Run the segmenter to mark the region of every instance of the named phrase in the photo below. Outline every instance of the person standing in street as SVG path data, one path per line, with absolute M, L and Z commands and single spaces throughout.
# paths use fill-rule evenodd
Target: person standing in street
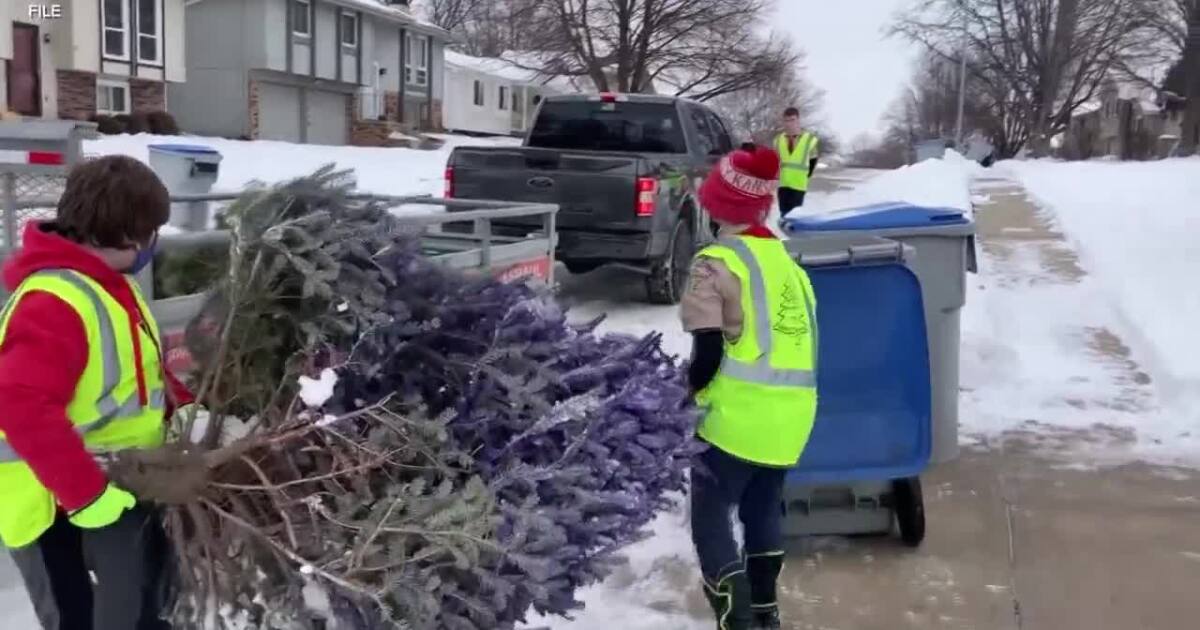
M 746 145 L 721 160 L 699 189 L 700 201 L 719 226 L 718 242 L 700 251 L 692 264 L 690 285 L 681 302 L 682 327 L 694 337 L 688 378 L 699 405 L 706 411 L 697 434 L 710 447 L 694 460 L 691 478 L 691 529 L 704 580 L 704 590 L 714 612 L 719 630 L 779 629 L 780 623 L 775 586 L 784 561 L 782 528 L 784 483 L 787 470 L 797 463 L 811 433 L 817 405 L 816 375 L 817 339 L 815 294 L 804 270 L 790 257 L 782 242 L 764 225 L 778 182 L 781 158 L 770 148 Z M 735 511 L 744 528 L 744 550 L 737 546 L 732 519 Z
M 86 161 L 72 168 L 53 221 L 27 223 L 20 248 L 3 267 L 3 280 L 11 294 L 0 313 L 0 536 L 20 571 L 41 626 L 47 630 L 155 630 L 171 627 L 160 618 L 163 560 L 169 550 L 155 511 L 110 481 L 94 456 L 131 448 L 153 448 L 163 443 L 166 418 L 179 406 L 191 403 L 191 393 L 165 369 L 159 330 L 133 276 L 152 262 L 158 231 L 169 217 L 169 194 L 155 173 L 139 161 L 121 155 Z
M 776 137 L 776 149 L 782 162 L 778 193 L 780 215 L 785 216 L 794 208 L 803 206 L 810 179 L 814 172 L 818 162 L 819 152 L 819 140 L 815 134 L 802 128 L 799 110 L 794 107 L 788 107 L 783 114 L 784 131 Z

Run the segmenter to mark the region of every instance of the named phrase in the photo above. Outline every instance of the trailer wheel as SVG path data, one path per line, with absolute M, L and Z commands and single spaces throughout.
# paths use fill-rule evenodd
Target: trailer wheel
M 654 262 L 646 279 L 646 288 L 649 301 L 656 304 L 677 304 L 686 289 L 694 247 L 692 230 L 687 220 L 678 220 L 673 229 L 667 253 L 662 259 Z
M 918 547 L 923 541 L 926 531 L 926 524 L 924 508 L 922 487 L 919 477 L 911 477 L 892 481 L 892 486 L 894 505 L 900 535 L 903 542 L 910 547 Z

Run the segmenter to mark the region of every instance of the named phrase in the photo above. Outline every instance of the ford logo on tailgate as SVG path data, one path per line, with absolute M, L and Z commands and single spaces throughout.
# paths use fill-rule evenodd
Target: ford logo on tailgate
M 539 176 L 527 180 L 527 185 L 532 188 L 545 189 L 552 188 L 555 184 L 554 180 L 549 177 Z

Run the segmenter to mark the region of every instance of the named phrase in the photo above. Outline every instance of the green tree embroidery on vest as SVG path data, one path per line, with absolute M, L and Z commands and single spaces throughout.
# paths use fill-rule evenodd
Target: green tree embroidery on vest
M 794 284 L 789 283 L 784 288 L 781 294 L 781 299 L 772 328 L 775 332 L 790 338 L 792 342 L 798 345 L 805 343 L 809 330 L 809 322 L 802 299 Z

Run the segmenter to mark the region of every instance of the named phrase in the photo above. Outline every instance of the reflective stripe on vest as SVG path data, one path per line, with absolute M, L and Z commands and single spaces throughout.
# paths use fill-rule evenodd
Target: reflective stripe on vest
M 808 295 L 804 293 L 803 300 L 808 320 L 813 328 L 812 359 L 813 370 L 780 369 L 771 366 L 770 357 L 772 338 L 765 280 L 758 260 L 741 239 L 720 239 L 719 244 L 732 250 L 747 269 L 751 301 L 754 306 L 754 317 L 755 337 L 761 355 L 755 363 L 740 362 L 726 354 L 719 371 L 729 377 L 752 383 L 771 386 L 816 387 L 817 345 L 816 322 Z
M 41 272 L 37 275 L 66 282 L 86 296 L 94 311 L 98 322 L 102 376 L 101 395 L 96 404 L 100 416 L 93 421 L 74 425 L 75 430 L 82 436 L 99 431 L 118 419 L 137 415 L 143 408 L 136 391 L 124 401 L 118 400 L 116 390 L 120 383 L 121 369 L 115 329 L 107 307 L 96 290 L 73 272 L 58 270 Z M 165 409 L 165 390 L 161 386 L 148 391 L 148 407 Z M 21 460 L 4 437 L 0 435 L 0 463 Z M 11 297 L 0 314 L 0 324 L 6 323 L 21 294 Z
M 816 302 L 808 277 L 778 241 L 741 237 L 724 239 L 699 254 L 720 259 L 739 280 L 745 324 L 739 339 L 725 341 L 723 361 L 715 377 L 696 397 L 706 413 L 697 432 L 701 438 L 734 457 L 763 466 L 789 467 L 795 464 L 807 444 L 815 418 L 818 395 L 817 387 Z

